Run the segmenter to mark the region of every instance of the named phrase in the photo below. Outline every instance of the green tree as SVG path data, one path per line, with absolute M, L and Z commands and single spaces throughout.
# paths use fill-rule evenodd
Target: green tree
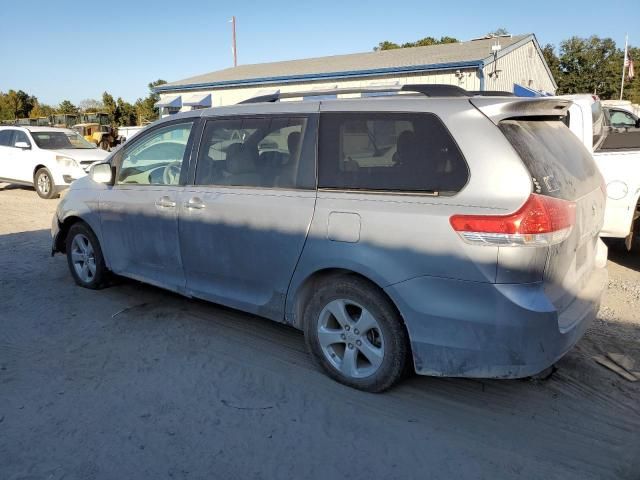
M 553 77 L 557 81 L 560 75 L 560 60 L 555 52 L 555 47 L 551 44 L 546 44 L 542 49 L 543 56 L 552 73 Z
M 390 50 L 394 49 L 427 46 L 444 44 L 451 43 L 457 43 L 460 41 L 454 37 L 444 36 L 439 39 L 434 37 L 428 36 L 413 42 L 407 42 L 400 45 L 393 42 L 387 41 L 383 41 L 378 44 L 378 46 L 374 47 L 374 51 Z
M 400 45 L 393 42 L 387 41 L 383 41 L 378 44 L 378 46 L 374 47 L 374 51 L 390 50 L 395 49 L 401 48 L 401 46 Z
M 156 120 L 159 116 L 159 110 L 154 106 L 159 100 L 159 95 L 154 92 L 154 88 L 167 83 L 165 80 L 160 79 L 148 84 L 148 87 L 150 91 L 149 95 L 145 99 L 140 98 L 136 101 L 135 106 L 137 116 L 138 124 L 142 125 Z
M 57 109 L 57 112 L 61 114 L 76 114 L 78 113 L 78 109 L 71 101 L 67 100 L 63 100 L 59 105 Z
M 10 119 L 15 119 L 19 118 L 19 113 L 23 108 L 22 99 L 20 95 L 14 90 L 9 90 L 6 95 L 5 100 L 6 105 Z
M 609 38 L 602 39 L 597 36 L 592 36 L 588 38 L 573 37 L 560 43 L 559 66 L 559 71 L 555 81 L 559 84 L 558 94 L 595 93 L 604 99 L 617 98 L 620 92 L 620 80 L 623 58 L 623 52 L 618 48 L 613 40 Z
M 7 102 L 7 96 L 4 92 L 0 92 L 0 121 L 4 121 L 13 119 L 12 115 L 11 115 L 9 106 Z
M 25 118 L 29 117 L 31 111 L 37 103 L 37 98 L 34 96 L 32 96 L 21 90 L 18 90 L 17 94 L 20 99 L 22 107 L 18 113 L 19 118 Z
M 37 102 L 34 106 L 30 113 L 30 118 L 48 117 L 51 115 L 55 114 L 55 109 L 48 105 Z
M 136 108 L 131 104 L 125 101 L 120 97 L 117 100 L 116 113 L 117 111 L 116 126 L 131 126 L 136 124 Z
M 14 120 L 18 118 L 24 118 L 29 117 L 32 110 L 38 103 L 37 98 L 21 90 L 16 91 L 11 89 L 6 93 L 0 92 L 0 120 Z
M 105 91 L 102 96 L 102 104 L 106 113 L 109 115 L 109 122 L 112 126 L 116 124 L 116 111 L 117 105 L 112 95 Z
M 505 28 L 503 27 L 499 27 L 501 28 L 497 28 L 495 31 L 489 32 L 488 31 L 487 36 L 496 36 L 509 35 L 509 31 Z

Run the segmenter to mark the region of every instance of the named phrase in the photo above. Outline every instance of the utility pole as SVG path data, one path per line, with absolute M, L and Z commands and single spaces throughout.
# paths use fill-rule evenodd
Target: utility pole
M 237 54 L 236 33 L 236 17 L 234 16 L 233 15 L 231 20 L 232 26 L 232 48 L 234 64 L 234 67 L 237 67 Z

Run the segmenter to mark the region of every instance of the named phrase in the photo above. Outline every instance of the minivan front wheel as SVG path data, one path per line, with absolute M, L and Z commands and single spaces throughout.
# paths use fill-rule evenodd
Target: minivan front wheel
M 400 379 L 404 371 L 409 347 L 406 331 L 398 314 L 383 293 L 367 282 L 356 277 L 344 276 L 324 285 L 317 289 L 305 310 L 305 339 L 314 361 L 322 367 L 330 377 L 344 384 L 369 392 L 379 392 L 389 388 Z
M 71 226 L 66 239 L 66 252 L 69 269 L 76 283 L 84 288 L 95 289 L 101 288 L 107 281 L 109 272 L 106 267 L 100 246 L 98 242 L 97 238 L 91 229 L 83 223 L 77 223 Z
M 40 168 L 34 176 L 34 185 L 36 192 L 41 198 L 46 199 L 51 199 L 57 196 L 55 185 L 53 181 L 52 176 L 48 169 L 44 168 Z

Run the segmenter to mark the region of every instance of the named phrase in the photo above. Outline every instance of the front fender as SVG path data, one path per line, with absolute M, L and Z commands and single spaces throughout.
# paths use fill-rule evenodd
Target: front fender
M 77 220 L 85 222 L 92 229 L 101 245 L 103 245 L 103 238 L 99 209 L 99 200 L 102 190 L 107 190 L 107 186 L 93 182 L 88 176 L 75 181 L 62 198 L 58 206 L 56 214 L 59 231 L 58 235 L 65 235 L 70 225 Z M 109 260 L 105 257 L 105 262 L 109 269 Z

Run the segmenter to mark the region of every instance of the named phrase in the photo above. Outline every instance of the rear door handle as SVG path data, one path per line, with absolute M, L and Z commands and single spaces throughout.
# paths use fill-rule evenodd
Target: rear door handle
M 205 208 L 205 204 L 204 203 L 200 198 L 196 197 L 192 197 L 191 199 L 186 202 L 185 201 L 184 207 L 190 209 L 201 209 Z
M 156 207 L 163 208 L 175 208 L 176 206 L 176 202 L 171 200 L 168 196 L 164 196 L 160 198 L 155 202 Z

